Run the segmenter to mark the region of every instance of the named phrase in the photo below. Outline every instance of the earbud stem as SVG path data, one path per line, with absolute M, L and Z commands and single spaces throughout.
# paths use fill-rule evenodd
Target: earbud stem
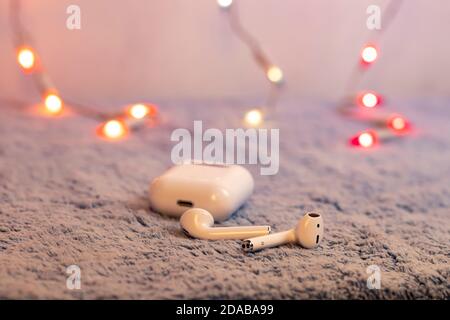
M 266 248 L 274 247 L 288 243 L 296 242 L 295 229 L 290 230 L 286 231 L 258 237 L 246 239 L 243 243 L 243 247 L 244 251 L 248 252 L 252 252 L 260 250 Z
M 267 235 L 270 233 L 270 226 L 246 226 L 244 227 L 213 227 L 208 229 L 207 235 L 207 239 L 215 240 L 222 239 L 235 239 L 240 240 L 255 237 Z

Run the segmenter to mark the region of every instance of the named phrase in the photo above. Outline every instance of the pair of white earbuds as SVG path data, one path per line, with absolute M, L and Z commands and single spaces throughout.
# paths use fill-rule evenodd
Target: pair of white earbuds
M 270 234 L 271 226 L 255 226 L 233 227 L 214 227 L 214 218 L 208 211 L 198 208 L 188 209 L 181 217 L 180 223 L 183 230 L 187 235 L 195 238 L 215 240 L 222 239 L 237 239 L 243 240 L 242 247 L 245 252 L 252 252 L 289 243 L 297 243 L 306 248 L 314 248 L 319 244 L 323 236 L 323 220 L 320 214 L 313 212 L 306 213 L 298 222 L 296 227 L 290 230 L 278 233 Z

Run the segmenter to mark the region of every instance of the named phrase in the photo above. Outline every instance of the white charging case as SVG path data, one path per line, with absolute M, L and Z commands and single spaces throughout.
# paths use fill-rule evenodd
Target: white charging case
M 173 167 L 160 176 L 154 179 L 151 184 L 149 190 L 149 196 L 152 209 L 159 213 L 175 217 L 179 217 L 187 210 L 194 207 L 204 209 L 210 212 L 216 221 L 221 221 L 225 220 L 234 212 L 241 207 L 253 192 L 254 182 L 250 172 L 241 166 L 235 165 L 197 164 L 181 164 Z

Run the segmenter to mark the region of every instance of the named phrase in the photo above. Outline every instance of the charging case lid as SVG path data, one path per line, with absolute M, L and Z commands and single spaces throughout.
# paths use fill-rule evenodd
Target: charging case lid
M 162 214 L 175 217 L 179 217 L 188 209 L 194 207 L 205 209 L 211 213 L 215 221 L 221 221 L 225 220 L 234 212 L 241 207 L 253 192 L 254 182 L 252 177 L 248 170 L 241 166 L 237 165 L 195 164 L 184 164 L 174 166 L 160 176 L 154 179 L 151 184 L 149 190 L 149 196 L 152 209 Z

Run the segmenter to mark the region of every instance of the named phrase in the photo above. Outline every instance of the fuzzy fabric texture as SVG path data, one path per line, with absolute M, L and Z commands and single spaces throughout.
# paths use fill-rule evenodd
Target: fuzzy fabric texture
M 276 176 L 260 176 L 258 166 L 247 166 L 255 178 L 255 190 L 248 203 L 222 225 L 270 224 L 275 232 L 292 228 L 307 210 L 319 210 L 325 218 L 325 238 L 317 249 L 307 250 L 293 244 L 244 255 L 238 241 L 209 241 L 189 239 L 181 232 L 178 221 L 150 211 L 147 191 L 150 181 L 171 166 L 170 153 L 174 143 L 170 141 L 170 133 L 177 127 L 192 129 L 194 120 L 203 120 L 204 128 L 231 128 L 240 127 L 245 102 L 214 103 L 204 102 L 179 103 L 161 102 L 161 112 L 166 119 L 161 125 L 134 133 L 123 141 L 109 142 L 95 137 L 95 121 L 74 115 L 54 119 L 37 116 L 29 107 L 23 108 L 10 102 L 0 102 L 0 298 L 117 299 L 293 299 L 450 298 L 450 134 L 448 101 L 426 99 L 413 101 L 395 101 L 396 109 L 412 119 L 416 129 L 410 136 L 385 143 L 371 150 L 350 148 L 346 140 L 367 125 L 338 117 L 332 104 L 313 101 L 283 101 L 267 124 L 280 130 L 280 170 Z M 66 289 L 66 267 L 77 264 L 81 270 L 81 290 Z M 380 290 L 367 288 L 367 267 L 377 265 L 382 273 Z

